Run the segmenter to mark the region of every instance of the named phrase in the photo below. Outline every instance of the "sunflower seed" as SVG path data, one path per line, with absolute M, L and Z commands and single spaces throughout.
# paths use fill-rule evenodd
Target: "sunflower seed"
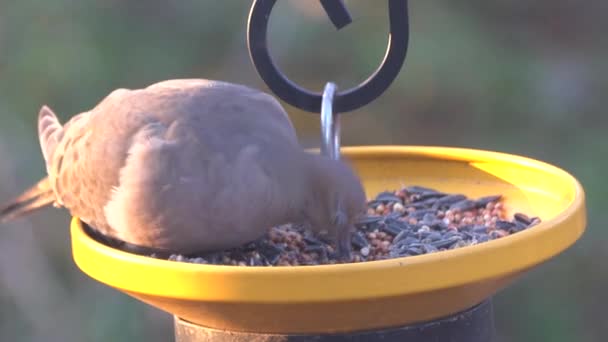
M 410 186 L 405 188 L 406 192 L 411 194 L 430 193 L 438 193 L 438 191 L 434 189 L 424 187 L 420 186 Z
M 531 224 L 532 220 L 526 215 L 522 213 L 515 213 L 514 215 L 514 219 L 518 222 L 520 222 L 526 225 L 527 226 Z
M 393 241 L 393 245 L 394 245 L 405 239 L 408 235 L 410 233 L 406 230 L 403 230 L 397 234 L 394 238 Z
M 380 230 L 385 232 L 393 236 L 395 236 L 399 234 L 403 229 L 397 224 L 393 222 L 393 223 L 384 224 L 379 227 L 381 227 Z
M 476 203 L 474 201 L 467 199 L 466 199 L 455 203 L 451 204 L 449 208 L 450 210 L 454 210 L 465 211 L 473 209 L 476 207 Z
M 460 239 L 462 238 L 458 237 L 454 236 L 456 237 L 449 237 L 451 238 L 444 239 L 437 241 L 432 242 L 431 244 L 437 248 L 447 248 L 458 241 L 462 240 Z
M 352 234 L 352 244 L 359 249 L 370 246 L 370 244 L 362 232 L 357 232 L 354 234 Z
M 408 217 L 417 219 L 421 219 L 427 214 L 432 214 L 436 213 L 436 210 L 430 209 L 421 209 L 410 213 L 406 216 Z
M 424 215 L 422 219 L 422 223 L 429 224 L 435 221 L 436 220 L 436 216 L 434 212 L 430 212 L 425 214 Z
M 357 222 L 357 224 L 364 225 L 366 225 L 376 223 L 381 221 L 385 219 L 385 217 L 380 215 L 369 215 L 364 217 Z
M 466 199 L 466 196 L 465 196 L 461 194 L 452 194 L 454 195 L 449 195 L 436 200 L 431 207 L 435 210 L 449 207 L 453 204 Z
M 516 226 L 516 224 L 511 222 L 502 220 L 498 220 L 495 224 L 496 228 L 499 229 L 508 230 Z
M 383 193 L 376 197 L 375 201 L 386 202 L 395 202 L 402 203 L 402 199 L 392 193 Z
M 475 203 L 477 208 L 484 208 L 486 207 L 488 203 L 495 202 L 501 199 L 502 197 L 502 195 L 491 195 L 493 196 L 488 196 L 482 197 L 476 200 Z
M 447 196 L 448 195 L 443 193 L 437 192 L 424 192 L 422 193 L 421 193 L 417 196 L 416 201 L 424 201 L 430 199 L 435 199 Z

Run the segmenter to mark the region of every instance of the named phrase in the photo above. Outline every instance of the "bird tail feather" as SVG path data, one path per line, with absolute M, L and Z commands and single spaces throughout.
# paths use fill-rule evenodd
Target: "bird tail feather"
M 55 195 L 51 187 L 48 177 L 46 177 L 27 190 L 10 202 L 5 205 L 0 207 L 0 222 L 8 222 L 52 204 L 55 200 Z

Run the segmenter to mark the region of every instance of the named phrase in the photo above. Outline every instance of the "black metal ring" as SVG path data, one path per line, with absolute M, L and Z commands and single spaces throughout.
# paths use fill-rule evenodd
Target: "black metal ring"
M 405 60 L 409 39 L 409 21 L 407 0 L 389 0 L 389 13 L 390 29 L 387 49 L 383 61 L 376 71 L 367 79 L 359 85 L 336 94 L 334 106 L 334 111 L 342 113 L 354 110 L 368 104 L 379 96 L 387 89 L 397 76 Z M 292 105 L 306 111 L 320 113 L 322 97 L 321 93 L 310 92 L 289 80 L 275 65 L 269 53 L 267 39 L 267 29 L 271 11 L 277 0 L 254 0 L 250 11 L 248 23 L 247 41 L 251 60 L 261 77 L 268 86 L 279 98 Z M 331 20 L 338 29 L 350 23 L 350 15 L 341 0 L 321 0 L 324 8 Z

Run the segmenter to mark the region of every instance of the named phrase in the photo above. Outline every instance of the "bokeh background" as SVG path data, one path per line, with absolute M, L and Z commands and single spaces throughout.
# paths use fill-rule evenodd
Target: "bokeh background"
M 555 164 L 573 173 L 587 190 L 589 222 L 587 233 L 574 247 L 523 278 L 495 297 L 497 328 L 501 341 L 605 341 L 608 337 L 608 319 L 604 312 L 608 302 L 608 237 L 604 223 L 608 200 L 608 119 L 605 111 L 608 92 L 608 51 L 606 41 L 608 4 L 605 0 L 469 1 L 410 1 L 411 37 L 407 61 L 398 78 L 385 94 L 366 107 L 343 116 L 343 145 L 387 144 L 442 145 L 487 149 L 529 156 Z M 251 1 L 168 0 L 53 0 L 0 0 L 0 199 L 7 200 L 43 176 L 43 164 L 37 141 L 35 119 L 42 104 L 49 104 L 64 120 L 91 107 L 112 90 L 119 87 L 140 88 L 164 79 L 199 77 L 226 80 L 267 90 L 251 64 L 246 47 L 246 21 Z M 47 209 L 25 219 L 0 226 L 0 341 L 172 341 L 172 317 L 90 279 L 78 270 L 71 259 L 67 211 Z M 269 38 L 273 57 L 291 79 L 311 89 L 320 90 L 328 80 L 345 89 L 363 80 L 375 69 L 384 54 L 388 26 L 386 1 L 359 0 L 347 2 L 355 21 L 342 31 L 335 31 L 317 1 L 280 0 L 272 15 Z M 305 147 L 319 145 L 319 116 L 297 110 L 285 104 Z

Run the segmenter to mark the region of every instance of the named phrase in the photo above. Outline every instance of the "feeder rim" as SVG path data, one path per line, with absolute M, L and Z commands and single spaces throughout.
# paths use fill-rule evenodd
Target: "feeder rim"
M 461 161 L 465 163 L 496 162 L 536 169 L 542 172 L 554 174 L 568 182 L 567 187 L 574 190 L 573 199 L 564 210 L 554 217 L 526 230 L 498 239 L 470 246 L 430 254 L 356 263 L 325 265 L 297 266 L 252 266 L 242 267 L 238 266 L 198 264 L 157 259 L 124 252 L 99 243 L 88 236 L 83 230 L 78 217 L 74 217 L 72 223 L 72 237 L 88 250 L 89 258 L 95 255 L 115 264 L 123 263 L 129 267 L 137 266 L 160 273 L 199 276 L 204 273 L 209 277 L 252 277 L 290 281 L 288 278 L 313 276 L 339 277 L 356 273 L 367 274 L 372 277 L 376 274 L 384 274 L 392 269 L 407 267 L 421 267 L 426 264 L 449 260 L 466 259 L 475 254 L 480 258 L 491 256 L 495 250 L 511 246 L 529 239 L 539 241 L 533 238 L 543 234 L 557 226 L 570 225 L 584 226 L 586 225 L 584 191 L 580 183 L 569 173 L 549 164 L 525 157 L 503 153 L 455 147 L 429 146 L 394 146 L 377 145 L 373 146 L 352 146 L 340 148 L 347 158 L 372 159 L 403 158 L 405 153 L 410 158 Z M 511 265 L 511 272 L 507 272 L 504 268 L 487 267 L 482 271 L 469 275 L 455 276 L 448 282 L 442 277 L 430 279 L 418 286 L 408 285 L 408 292 L 414 293 L 445 289 L 487 279 L 495 278 L 520 272 L 545 261 L 558 254 L 576 242 L 585 229 L 577 231 L 561 233 L 562 241 L 533 258 L 518 261 L 516 265 Z M 149 279 L 141 279 L 141 285 L 130 283 L 124 287 L 120 285 L 121 281 L 111 285 L 125 290 L 154 295 L 160 295 L 191 300 L 196 299 L 214 301 L 219 299 L 200 291 L 191 290 L 179 291 L 148 286 Z M 322 298 L 324 295 L 310 297 L 290 298 L 290 301 L 304 301 L 347 300 L 356 299 L 351 292 L 342 294 L 333 292 L 332 298 Z M 284 296 L 264 296 L 264 302 L 286 302 Z M 398 288 L 391 290 L 385 288 L 378 292 L 386 296 L 402 294 Z M 239 301 L 258 302 L 262 299 L 255 295 L 250 298 L 239 297 Z M 362 293 L 360 299 L 369 298 L 370 293 Z M 79 258 L 75 253 L 74 258 L 79 267 Z

